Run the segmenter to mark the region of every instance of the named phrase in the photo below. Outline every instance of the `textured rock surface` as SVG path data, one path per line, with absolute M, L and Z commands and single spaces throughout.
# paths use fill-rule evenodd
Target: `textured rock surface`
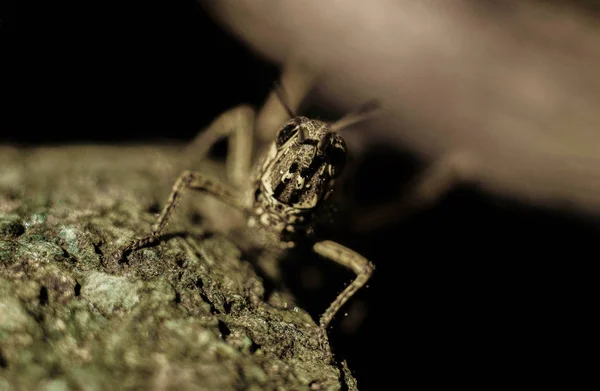
M 157 245 L 133 252 L 123 264 L 109 262 L 111 252 L 132 237 L 147 232 L 174 179 L 169 163 L 178 150 L 170 146 L 110 147 L 76 146 L 47 148 L 19 149 L 3 146 L 0 152 L 0 390 L 32 390 L 171 389 L 176 390 L 283 389 L 353 389 L 357 386 L 346 367 L 325 364 L 318 346 L 316 325 L 308 314 L 295 306 L 289 295 L 276 289 L 267 295 L 254 267 L 240 258 L 242 254 L 235 244 L 218 234 L 209 235 L 184 211 L 192 204 L 184 202 L 168 232 L 186 232 L 186 235 L 171 235 Z

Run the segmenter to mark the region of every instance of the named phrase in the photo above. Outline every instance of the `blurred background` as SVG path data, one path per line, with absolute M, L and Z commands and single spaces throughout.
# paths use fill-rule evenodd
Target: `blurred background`
M 379 230 L 357 233 L 345 226 L 331 232 L 331 237 L 366 255 L 378 268 L 367 289 L 361 290 L 333 323 L 330 333 L 336 358 L 347 359 L 362 389 L 380 389 L 386 386 L 424 388 L 429 385 L 509 385 L 526 376 L 531 385 L 543 380 L 572 380 L 573 373 L 584 374 L 591 365 L 583 354 L 590 347 L 597 294 L 596 264 L 600 234 L 597 205 L 600 178 L 596 176 L 600 118 L 596 115 L 598 48 L 590 43 L 600 32 L 597 1 L 575 1 L 529 2 L 525 12 L 515 11 L 515 2 L 456 1 L 458 11 L 447 18 L 465 13 L 482 21 L 464 36 L 475 36 L 493 21 L 499 37 L 521 37 L 526 48 L 518 56 L 506 48 L 488 63 L 500 63 L 507 73 L 522 66 L 523 53 L 554 53 L 547 62 L 535 63 L 542 69 L 552 69 L 554 60 L 569 58 L 568 66 L 560 71 L 577 78 L 582 94 L 576 89 L 545 89 L 558 96 L 551 106 L 525 104 L 538 96 L 518 92 L 519 121 L 510 120 L 508 130 L 495 138 L 542 145 L 546 135 L 515 127 L 527 121 L 549 129 L 548 123 L 523 120 L 564 112 L 565 103 L 590 110 L 577 114 L 585 122 L 562 127 L 552 134 L 573 135 L 586 152 L 565 159 L 583 170 L 564 172 L 555 184 L 538 150 L 513 156 L 481 150 L 490 168 L 480 183 L 457 187 L 436 205 Z M 286 6 L 272 8 L 279 21 L 265 31 L 253 30 L 258 17 L 247 10 L 253 5 L 241 0 L 239 9 L 227 2 L 200 4 L 192 0 L 106 3 L 46 3 L 14 13 L 2 10 L 3 27 L 12 26 L 23 35 L 14 38 L 7 33 L 1 58 L 5 66 L 0 141 L 5 144 L 28 145 L 78 143 L 186 142 L 224 110 L 244 102 L 259 108 L 279 74 L 279 63 L 288 53 L 268 38 L 282 33 L 280 42 L 291 45 L 313 37 L 295 33 L 304 29 L 323 34 L 330 23 L 326 18 L 294 30 L 306 15 L 282 17 Z M 379 133 L 369 128 L 368 148 L 362 148 L 355 186 L 345 190 L 365 208 L 398 198 L 408 185 L 433 159 L 450 147 L 494 132 L 484 125 L 499 121 L 495 108 L 514 100 L 511 91 L 527 82 L 527 77 L 512 84 L 487 84 L 486 62 L 464 62 L 474 74 L 470 85 L 506 92 L 479 107 L 476 100 L 447 116 L 456 101 L 451 89 L 460 84 L 441 83 L 453 79 L 456 70 L 433 56 L 424 62 L 449 70 L 431 94 L 449 102 L 412 115 L 423 101 L 407 99 L 414 107 L 381 90 L 388 103 L 388 115 L 380 123 Z M 315 319 L 353 275 L 317 258 L 306 256 L 299 262 L 286 262 L 287 282 Z M 339 116 L 361 96 L 342 97 L 338 80 L 317 92 L 309 113 L 329 118 Z M 564 187 L 572 197 L 556 202 L 536 202 L 544 191 Z M 527 47 L 529 25 L 546 32 L 544 44 Z M 472 106 L 479 133 L 472 137 L 462 121 Z M 329 49 L 317 47 L 312 55 L 329 66 L 340 65 L 322 54 Z M 493 168 L 527 172 L 517 180 Z M 545 180 L 527 177 L 532 165 L 538 167 Z M 464 133 L 442 133 L 443 126 L 452 127 L 452 119 Z M 268 1 L 256 1 L 257 13 L 269 18 L 262 8 L 270 6 Z M 412 97 L 419 94 L 414 84 L 399 83 L 394 89 L 411 88 Z M 376 82 L 364 95 L 374 99 L 379 92 Z M 568 22 L 559 29 L 552 23 L 563 15 Z M 355 43 L 357 49 L 378 46 L 371 42 Z M 419 33 L 410 39 L 419 48 Z M 503 178 L 511 185 L 501 192 Z M 538 186 L 528 193 L 530 181 Z M 437 37 L 422 36 L 425 43 Z M 291 27 L 281 33 L 281 24 Z M 460 56 L 451 64 L 462 64 Z

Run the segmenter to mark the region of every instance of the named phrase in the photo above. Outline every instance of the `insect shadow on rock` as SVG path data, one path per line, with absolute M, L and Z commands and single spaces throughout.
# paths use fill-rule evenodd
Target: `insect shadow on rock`
M 336 181 L 344 168 L 348 152 L 347 145 L 337 131 L 369 118 L 379 106 L 375 101 L 369 102 L 332 124 L 296 115 L 295 111 L 315 80 L 306 69 L 290 64 L 284 71 L 280 82 L 293 94 L 285 96 L 281 87 L 277 84 L 259 113 L 247 105 L 238 106 L 222 114 L 188 146 L 187 151 L 197 156 L 205 157 L 214 143 L 224 137 L 230 137 L 226 163 L 229 184 L 208 177 L 202 173 L 186 170 L 179 176 L 165 205 L 150 233 L 123 246 L 114 256 L 115 261 L 121 260 L 125 254 L 163 239 L 163 234 L 179 200 L 186 189 L 207 193 L 243 212 L 249 229 L 253 232 L 257 245 L 268 251 L 290 252 L 299 245 L 310 244 L 312 251 L 353 271 L 357 276 L 335 299 L 319 318 L 319 342 L 328 363 L 332 358 L 326 331 L 332 319 L 353 294 L 368 281 L 374 270 L 374 265 L 358 253 L 334 241 L 317 239 L 319 223 L 329 221 L 330 197 Z

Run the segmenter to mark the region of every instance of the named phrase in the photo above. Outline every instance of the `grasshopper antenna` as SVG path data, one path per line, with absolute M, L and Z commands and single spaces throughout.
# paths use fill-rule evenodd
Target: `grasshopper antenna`
M 287 104 L 288 101 L 284 91 L 282 87 L 279 82 L 275 82 L 274 85 L 274 89 L 276 93 L 279 100 L 290 118 L 292 118 L 296 117 L 296 115 L 290 107 L 288 103 Z
M 341 118 L 331 125 L 331 131 L 337 132 L 343 129 L 351 126 L 357 123 L 364 121 L 368 119 L 380 111 L 381 107 L 380 103 L 377 99 L 373 99 L 363 104 L 353 111 Z
M 287 100 L 285 93 L 282 87 L 279 82 L 274 82 L 274 89 L 276 93 L 279 100 L 290 118 L 295 118 L 297 116 L 290 107 Z M 308 136 L 304 127 L 300 127 L 299 132 L 299 142 L 304 142 Z

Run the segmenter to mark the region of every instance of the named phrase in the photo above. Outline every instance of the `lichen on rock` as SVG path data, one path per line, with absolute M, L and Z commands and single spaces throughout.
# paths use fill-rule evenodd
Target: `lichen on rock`
M 66 146 L 62 147 L 21 149 L 0 146 L 0 346 L 0 389 L 19 390 L 128 389 L 217 390 L 244 389 L 354 389 L 356 385 L 346 366 L 325 363 L 317 339 L 317 326 L 307 313 L 291 304 L 294 300 L 287 292 L 276 290 L 267 294 L 254 266 L 243 260 L 239 247 L 221 234 L 201 235 L 184 202 L 169 230 L 172 234 L 157 244 L 131 253 L 124 263 L 114 263 L 108 255 L 132 237 L 147 232 L 154 218 L 153 209 L 164 201 L 174 179 L 167 168 L 179 149 L 175 146 L 101 147 L 91 146 Z

